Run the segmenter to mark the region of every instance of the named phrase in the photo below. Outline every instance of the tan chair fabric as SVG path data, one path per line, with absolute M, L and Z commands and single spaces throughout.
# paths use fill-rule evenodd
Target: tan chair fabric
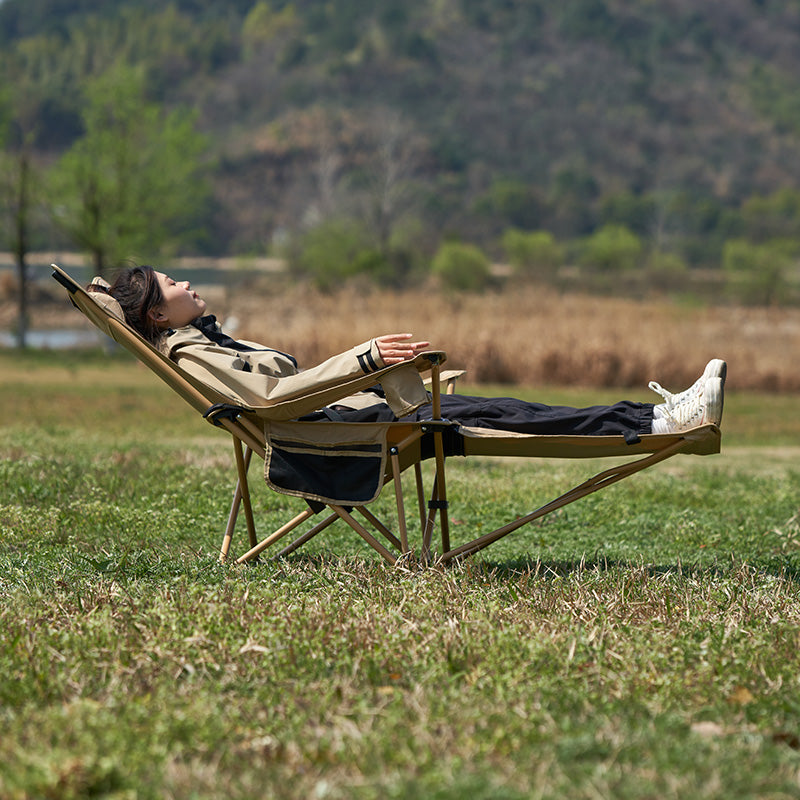
M 554 436 L 521 434 L 477 428 L 461 427 L 459 431 L 464 438 L 464 449 L 467 456 L 484 456 L 567 458 L 571 459 L 637 455 L 656 452 L 675 442 L 676 434 L 649 434 L 640 436 L 638 442 L 628 443 L 620 436 L 592 436 L 569 435 Z M 707 455 L 720 452 L 721 437 L 719 429 L 713 425 L 703 425 L 678 435 L 684 444 L 681 452 L 686 454 Z

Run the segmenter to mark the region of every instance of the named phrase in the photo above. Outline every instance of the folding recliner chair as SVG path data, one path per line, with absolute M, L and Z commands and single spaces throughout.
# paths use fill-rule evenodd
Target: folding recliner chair
M 441 418 L 441 383 L 446 380 L 451 392 L 453 379 L 461 373 L 441 370 L 446 355 L 439 351 L 420 354 L 411 362 L 389 366 L 377 372 L 339 382 L 303 396 L 291 396 L 257 407 L 243 406 L 195 379 L 126 325 L 117 301 L 105 294 L 87 292 L 55 263 L 53 277 L 66 288 L 73 303 L 89 320 L 148 367 L 209 422 L 228 431 L 232 437 L 237 479 L 219 558 L 227 561 L 239 512 L 244 511 L 250 547 L 236 558 L 236 564 L 253 559 L 294 531 L 300 535 L 277 553 L 286 556 L 340 519 L 392 565 L 401 557 L 447 562 L 469 556 L 528 523 L 679 453 L 703 455 L 719 452 L 721 437 L 718 427 L 706 424 L 678 434 L 651 434 L 627 439 L 622 436 L 555 436 L 519 434 L 468 427 Z M 537 509 L 492 531 L 456 544 L 451 543 L 446 477 L 447 451 L 472 456 L 575 458 L 634 457 L 606 469 Z M 297 421 L 301 417 L 372 385 L 410 376 L 430 372 L 432 419 L 373 424 L 329 421 Z M 270 489 L 298 497 L 304 508 L 294 517 L 258 542 L 247 476 L 253 452 L 264 461 L 264 478 Z M 419 547 L 412 544 L 401 475 L 412 467 L 414 472 L 420 531 Z M 394 488 L 397 519 L 394 531 L 368 508 L 389 482 Z M 426 457 L 433 460 L 433 475 L 426 494 L 421 464 Z M 442 549 L 432 552 L 433 533 L 438 526 Z M 303 531 L 312 518 L 327 510 L 322 519 Z

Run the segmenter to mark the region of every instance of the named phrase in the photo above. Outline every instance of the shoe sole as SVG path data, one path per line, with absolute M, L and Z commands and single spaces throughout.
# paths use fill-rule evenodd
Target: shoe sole
M 723 377 L 713 377 L 706 380 L 704 388 L 704 397 L 705 409 L 703 419 L 703 424 L 709 424 L 720 425 L 723 411 L 724 401 L 724 369 L 723 371 Z
M 723 384 L 723 386 L 726 379 L 727 369 L 727 365 L 725 361 L 720 359 L 712 359 L 706 366 L 704 372 L 704 378 L 707 380 L 711 378 L 720 378 Z

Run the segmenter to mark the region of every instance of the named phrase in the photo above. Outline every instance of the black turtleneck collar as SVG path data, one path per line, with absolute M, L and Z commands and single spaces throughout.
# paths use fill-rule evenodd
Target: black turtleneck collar
M 297 367 L 297 362 L 293 356 L 271 348 L 261 347 L 254 347 L 243 343 L 236 340 L 224 333 L 221 329 L 217 327 L 217 321 L 215 315 L 205 315 L 194 320 L 189 324 L 196 328 L 209 340 L 223 347 L 241 352 L 266 351 L 276 352 L 290 360 Z

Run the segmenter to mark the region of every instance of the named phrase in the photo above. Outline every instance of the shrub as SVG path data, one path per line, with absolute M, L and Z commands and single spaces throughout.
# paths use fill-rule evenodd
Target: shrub
M 688 286 L 689 268 L 687 262 L 678 254 L 674 252 L 668 252 L 656 249 L 648 255 L 646 263 L 646 274 L 648 286 L 664 290 L 685 290 Z
M 551 273 L 564 262 L 564 250 L 551 233 L 544 231 L 527 232 L 516 229 L 507 229 L 503 235 L 502 240 L 503 249 L 510 264 L 520 273 L 544 274 Z
M 330 288 L 357 274 L 372 271 L 379 260 L 370 244 L 363 228 L 355 222 L 348 220 L 331 220 L 314 227 L 302 236 L 296 243 L 291 261 L 294 272 L 310 277 L 317 286 L 324 289 Z
M 432 263 L 432 271 L 447 288 L 468 291 L 476 291 L 482 289 L 488 284 L 490 276 L 489 261 L 482 251 L 474 245 L 454 242 L 450 242 L 442 245 L 437 252 Z
M 751 304 L 762 304 L 766 305 L 776 302 L 785 286 L 784 273 L 790 262 L 789 250 L 785 242 L 775 241 L 761 245 L 742 239 L 734 239 L 724 242 L 722 262 L 726 277 L 727 292 L 737 300 Z
M 242 25 L 242 37 L 243 49 L 246 57 L 251 57 L 258 49 L 277 41 L 296 41 L 290 38 L 298 29 L 298 25 L 294 8 L 290 3 L 280 11 L 276 11 L 264 0 L 260 0 L 250 10 Z
M 507 224 L 523 228 L 531 228 L 538 224 L 542 214 L 541 203 L 534 189 L 524 182 L 513 179 L 498 179 L 492 183 L 487 192 L 476 202 L 474 210 L 481 215 L 488 215 L 502 220 Z
M 656 197 L 652 195 L 642 196 L 626 191 L 615 194 L 605 196 L 600 203 L 600 220 L 602 224 L 611 224 L 624 225 L 638 235 L 646 235 L 658 213 Z
M 648 256 L 647 263 L 647 270 L 660 275 L 680 275 L 685 274 L 688 270 L 688 266 L 685 260 L 677 253 L 655 250 Z
M 741 211 L 748 239 L 763 242 L 782 237 L 795 237 L 800 235 L 800 191 L 788 188 L 783 188 L 766 197 L 756 196 L 749 198 L 743 205 Z
M 586 239 L 583 246 L 583 263 L 607 271 L 631 270 L 637 266 L 643 250 L 641 240 L 625 226 L 610 224 L 602 227 Z

